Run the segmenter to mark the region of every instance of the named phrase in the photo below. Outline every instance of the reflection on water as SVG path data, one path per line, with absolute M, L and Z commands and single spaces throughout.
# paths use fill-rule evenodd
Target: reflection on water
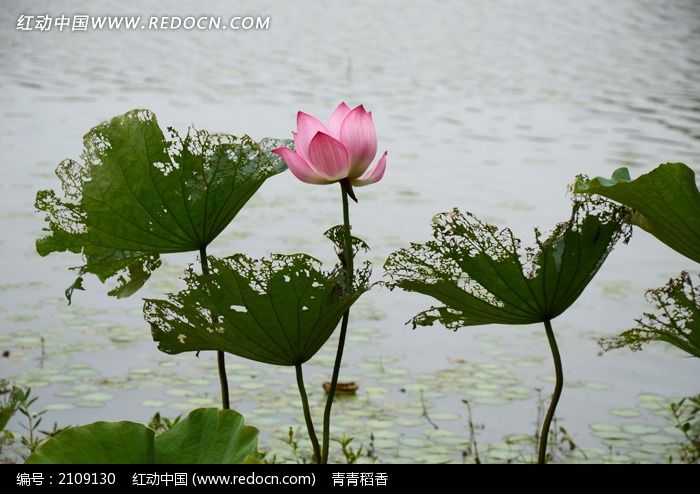
M 165 12 L 154 12 L 131 0 L 101 4 L 66 1 L 59 11 L 34 12 L 23 2 L 12 2 L 3 9 L 0 37 L 1 167 L 0 346 L 11 353 L 2 363 L 2 374 L 32 383 L 51 419 L 63 424 L 122 418 L 144 420 L 157 408 L 169 414 L 216 403 L 216 372 L 211 357 L 159 355 L 141 318 L 139 297 L 113 301 L 93 279 L 68 308 L 61 297 L 72 276 L 65 269 L 77 262 L 70 255 L 39 259 L 32 246 L 43 224 L 32 208 L 36 189 L 57 185 L 52 170 L 62 158 L 79 156 L 81 135 L 97 122 L 136 107 L 152 108 L 163 124 L 266 136 L 289 136 L 297 109 L 323 116 L 341 100 L 364 104 L 374 112 L 382 148 L 390 149 L 388 171 L 382 183 L 362 190 L 352 212 L 355 231 L 372 245 L 376 279 L 387 253 L 411 240 L 426 240 L 432 214 L 456 206 L 512 228 L 529 241 L 532 225 L 548 226 L 568 217 L 566 186 L 580 172 L 606 175 L 623 164 L 637 174 L 665 161 L 682 161 L 700 171 L 700 4 L 693 0 L 662 3 L 651 1 L 474 2 L 408 3 L 395 0 L 379 11 L 373 2 L 307 2 L 304 10 L 274 2 L 209 2 L 200 10 L 228 17 L 240 12 L 272 16 L 271 30 L 256 32 L 19 32 L 12 29 L 19 14 L 192 14 L 191 3 L 173 1 Z M 372 431 L 380 460 L 459 461 L 459 445 L 432 451 L 442 432 L 460 441 L 467 436 L 462 398 L 471 400 L 476 421 L 486 426 L 480 438 L 494 444 L 490 458 L 501 462 L 518 455 L 501 438 L 533 431 L 538 387 L 546 394 L 551 386 L 551 368 L 543 331 L 540 327 L 464 329 L 454 334 L 438 327 L 411 331 L 403 322 L 431 302 L 418 296 L 375 290 L 356 310 L 345 376 L 361 382 L 361 396 L 338 405 L 338 425 L 366 444 Z M 628 327 L 644 309 L 643 289 L 660 285 L 691 264 L 639 231 L 628 247 L 620 246 L 573 309 L 554 322 L 560 336 L 568 385 L 558 410 L 564 425 L 580 444 L 606 452 L 608 444 L 622 451 L 646 423 L 642 452 L 616 459 L 661 461 L 670 440 L 661 400 L 697 392 L 697 363 L 661 346 L 638 354 L 598 355 L 595 337 Z M 307 251 L 330 262 L 333 254 L 321 232 L 341 219 L 336 189 L 303 185 L 285 173 L 266 184 L 251 204 L 212 247 L 213 254 Z M 232 359 L 233 402 L 263 429 L 284 429 L 300 416 L 290 373 Z M 153 296 L 176 287 L 181 267 L 195 256 L 175 255 L 138 296 Z M 308 370 L 318 417 L 332 349 L 329 345 Z M 434 433 L 421 417 L 420 391 L 440 429 Z M 265 445 L 284 452 L 286 448 L 268 434 Z M 278 396 L 287 397 L 279 410 L 269 405 Z M 421 457 L 401 457 L 406 450 L 421 451 Z

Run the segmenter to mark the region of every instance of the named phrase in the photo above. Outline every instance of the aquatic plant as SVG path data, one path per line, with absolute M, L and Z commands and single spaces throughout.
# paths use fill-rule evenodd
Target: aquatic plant
M 109 464 L 204 464 L 241 463 L 255 461 L 258 456 L 257 447 L 258 430 L 245 424 L 242 415 L 232 410 L 219 410 L 210 408 L 193 410 L 187 417 L 162 434 L 157 435 L 153 429 L 134 422 L 98 422 L 65 430 L 43 444 L 26 461 L 31 464 L 73 464 L 78 463 Z
M 456 210 L 436 215 L 433 220 L 433 239 L 423 244 L 415 243 L 391 254 L 384 265 L 389 280 L 387 286 L 430 296 L 443 303 L 419 313 L 410 320 L 414 327 L 429 326 L 437 322 L 454 331 L 467 325 L 502 324 L 514 325 L 543 323 L 555 366 L 556 383 L 551 402 L 542 425 L 538 461 L 545 463 L 550 426 L 563 388 L 562 363 L 551 322 L 573 304 L 597 272 L 620 237 L 627 238 L 628 232 L 624 225 L 626 210 L 601 201 L 594 202 L 578 199 L 574 202 L 570 219 L 556 226 L 550 235 L 543 239 L 539 231 L 535 231 L 536 248 L 520 249 L 520 242 L 508 228 L 501 229 L 481 221 L 473 215 Z
M 372 184 L 381 180 L 385 172 L 387 152 L 385 151 L 374 168 L 368 169 L 377 152 L 377 136 L 372 116 L 361 104 L 352 110 L 343 102 L 338 105 L 326 125 L 316 118 L 303 112 L 297 113 L 297 131 L 293 133 L 296 151 L 283 147 L 272 151 L 283 157 L 293 174 L 302 181 L 313 184 L 339 183 L 341 187 L 341 199 L 343 211 L 343 225 L 330 230 L 333 242 L 340 247 L 338 252 L 344 271 L 343 289 L 352 295 L 355 289 L 353 261 L 358 247 L 367 247 L 366 243 L 352 237 L 349 210 L 348 196 L 358 202 L 352 187 Z M 320 462 L 327 463 L 330 439 L 330 417 L 337 387 L 349 320 L 349 307 L 343 315 L 337 352 L 323 419 L 323 435 Z
M 386 170 L 386 151 L 372 168 L 377 151 L 377 137 L 372 115 L 361 105 L 353 109 L 341 102 L 326 123 L 299 111 L 294 141 L 252 139 L 190 129 L 183 137 L 171 128 L 167 139 L 152 113 L 138 109 L 99 125 L 85 135 L 82 161 L 64 160 L 57 169 L 64 194 L 45 189 L 37 194 L 36 209 L 46 214 L 46 235 L 36 242 L 41 256 L 62 250 L 82 255 L 76 278 L 66 291 L 69 304 L 88 273 L 112 284 L 109 295 L 126 298 L 140 289 L 161 263 L 161 254 L 199 251 L 199 270 L 189 266 L 184 273 L 185 290 L 145 300 L 143 311 L 159 349 L 165 353 L 216 351 L 223 410 L 197 408 L 183 420 L 163 421 L 157 414 L 148 427 L 130 422 L 100 422 L 46 434 L 48 441 L 33 434 L 41 415 L 28 415 L 10 399 L 0 411 L 0 431 L 17 409 L 29 418 L 28 463 L 233 463 L 262 461 L 257 449 L 257 430 L 245 424 L 242 416 L 230 408 L 224 353 L 268 364 L 294 367 L 303 415 L 316 463 L 328 463 L 332 413 L 353 304 L 371 288 L 369 262 L 356 269 L 356 256 L 370 247 L 352 234 L 349 198 L 358 201 L 354 188 L 380 182 Z M 466 326 L 493 324 L 518 325 L 542 323 L 554 364 L 555 386 L 538 435 L 537 462 L 547 463 L 548 440 L 577 448 L 564 429 L 556 426 L 555 412 L 563 389 L 563 366 L 552 322 L 577 300 L 619 240 L 629 241 L 632 225 L 639 226 L 688 258 L 700 262 L 700 196 L 692 169 L 673 162 L 631 181 L 628 170 L 619 168 L 610 179 L 577 177 L 571 216 L 545 236 L 535 229 L 535 245 L 524 248 L 510 229 L 493 226 L 455 208 L 433 218 L 433 239 L 392 252 L 385 264 L 388 287 L 428 295 L 441 303 L 416 314 L 410 321 L 414 328 L 438 323 L 455 331 Z M 309 254 L 274 254 L 255 260 L 241 253 L 219 258 L 209 257 L 206 250 L 267 179 L 285 170 L 285 162 L 297 179 L 313 185 L 340 184 L 343 222 L 325 231 L 339 261 L 329 270 Z M 647 292 L 657 310 L 638 319 L 638 326 L 602 343 L 607 348 L 629 346 L 636 350 L 652 339 L 668 342 L 696 357 L 700 356 L 700 291 L 686 271 L 665 287 Z M 340 332 L 323 414 L 323 436 L 319 441 L 304 381 L 303 366 L 321 349 L 339 325 Z M 689 442 L 684 458 L 697 458 L 697 399 L 675 403 L 672 413 Z M 469 402 L 465 400 L 470 418 L 465 454 L 481 462 Z M 336 439 L 348 464 L 363 457 L 363 448 L 353 449 L 348 435 Z M 423 417 L 436 429 L 420 389 Z M 298 446 L 291 431 L 288 442 L 299 461 Z M 367 453 L 374 458 L 373 435 Z
M 127 297 L 135 293 L 161 264 L 160 254 L 199 251 L 202 275 L 209 276 L 207 247 L 236 216 L 252 196 L 268 178 L 285 170 L 284 163 L 270 151 L 285 141 L 269 139 L 256 142 L 247 136 L 239 137 L 191 129 L 183 137 L 170 127 L 168 138 L 162 131 L 154 114 L 147 110 L 133 110 L 94 127 L 83 137 L 84 149 L 81 161 L 67 159 L 59 164 L 56 173 L 61 181 L 63 197 L 51 189 L 38 191 L 35 208 L 46 214 L 46 235 L 35 242 L 37 251 L 42 257 L 52 252 L 68 251 L 81 255 L 83 264 L 77 267 L 78 276 L 65 292 L 70 304 L 74 290 L 83 290 L 83 277 L 90 272 L 103 282 L 113 280 L 117 283 L 108 293 L 114 297 Z M 229 397 L 223 352 L 217 353 L 221 384 L 222 406 L 229 409 Z
M 650 233 L 668 246 L 692 260 L 700 263 L 700 191 L 696 183 L 695 172 L 683 163 L 665 163 L 650 172 L 632 180 L 626 168 L 620 168 L 614 172 L 611 179 L 578 177 L 574 187 L 575 192 L 603 196 L 620 203 L 630 209 L 630 222 Z M 647 300 L 656 307 L 655 313 L 646 313 L 636 321 L 637 326 L 611 338 L 603 338 L 600 342 L 605 350 L 626 347 L 639 351 L 643 344 L 653 341 L 661 341 L 671 344 L 695 357 L 700 357 L 700 287 L 693 285 L 691 274 L 684 271 L 665 286 L 647 291 Z

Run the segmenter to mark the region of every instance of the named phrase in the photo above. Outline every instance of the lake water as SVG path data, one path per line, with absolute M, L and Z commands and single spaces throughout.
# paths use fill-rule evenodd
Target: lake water
M 162 125 L 262 136 L 289 137 L 299 109 L 325 118 L 340 100 L 373 110 L 381 150 L 389 149 L 388 170 L 380 184 L 358 190 L 359 204 L 351 206 L 354 232 L 371 244 L 375 281 L 381 277 L 381 265 L 392 250 L 429 237 L 431 216 L 456 206 L 513 230 L 529 243 L 534 225 L 546 229 L 569 216 L 567 187 L 578 173 L 607 176 L 624 164 L 636 176 L 663 162 L 682 161 L 700 172 L 700 4 L 695 0 L 661 2 L 649 0 L 412 2 L 304 2 L 170 2 L 167 10 L 128 0 L 96 2 L 6 2 L 0 17 L 1 180 L 0 185 L 0 348 L 11 355 L 0 359 L 0 376 L 31 385 L 48 423 L 63 425 L 122 419 L 145 421 L 157 410 L 169 416 L 218 403 L 218 384 L 213 355 L 169 357 L 158 352 L 141 315 L 142 299 L 178 289 L 178 276 L 195 255 L 172 255 L 142 291 L 129 299 L 113 300 L 93 277 L 68 307 L 62 295 L 79 260 L 68 254 L 40 258 L 33 249 L 43 222 L 32 206 L 37 189 L 59 187 L 52 170 L 63 158 L 80 156 L 82 134 L 101 121 L 139 106 L 155 111 Z M 403 323 L 433 302 L 417 295 L 376 289 L 362 298 L 353 314 L 342 379 L 360 382 L 360 395 L 338 401 L 334 423 L 385 461 L 459 461 L 468 436 L 464 399 L 470 400 L 482 454 L 489 461 L 526 460 L 533 451 L 522 439 L 536 430 L 538 391 L 548 397 L 554 374 L 543 328 L 536 326 L 467 328 L 454 333 L 439 327 L 412 329 Z M 558 410 L 559 421 L 592 461 L 664 461 L 676 439 L 664 403 L 698 391 L 699 362 L 665 346 L 652 346 L 640 353 L 621 351 L 601 355 L 595 338 L 625 330 L 645 310 L 644 289 L 660 286 L 683 270 L 698 267 L 637 229 L 629 246 L 619 245 L 574 307 L 554 322 L 564 361 L 566 385 Z M 321 233 L 342 220 L 337 187 L 308 186 L 286 173 L 271 179 L 209 250 L 216 255 L 306 251 L 330 263 L 334 254 Z M 290 448 L 282 442 L 288 427 L 303 425 L 292 372 L 228 357 L 233 405 L 264 432 L 262 446 L 290 461 Z M 271 16 L 269 31 L 154 31 L 26 32 L 14 30 L 19 14 Z M 324 395 L 320 384 L 329 378 L 334 339 L 307 368 L 311 402 L 320 423 Z M 422 400 L 437 429 L 424 420 Z

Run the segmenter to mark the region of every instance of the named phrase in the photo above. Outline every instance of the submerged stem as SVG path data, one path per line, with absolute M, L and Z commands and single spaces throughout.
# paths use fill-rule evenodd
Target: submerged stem
M 545 318 L 544 324 L 554 363 L 556 379 L 555 387 L 549 407 L 543 423 L 540 438 L 538 460 L 538 464 L 546 464 L 546 459 L 547 443 L 551 423 L 553 419 L 558 402 L 560 398 L 563 387 L 563 374 L 561 358 L 550 320 Z
M 224 409 L 230 409 L 230 405 L 228 383 L 225 364 L 225 355 L 223 351 L 217 351 L 217 360 L 221 391 L 222 407 Z M 206 251 L 206 246 L 200 247 L 200 260 L 203 277 L 206 283 L 210 277 L 209 270 L 208 259 Z
M 301 364 L 295 364 L 297 383 L 302 403 L 303 411 L 309 437 L 311 441 L 314 453 L 314 458 L 317 464 L 321 462 L 321 454 L 318 439 L 314 427 L 311 415 L 307 394 L 305 388 L 303 377 L 303 373 Z
M 326 464 L 328 460 L 330 437 L 330 419 L 333 402 L 335 396 L 343 353 L 349 319 L 349 308 L 343 315 L 339 339 L 334 366 L 330 387 L 328 393 L 323 420 L 323 441 L 321 463 Z M 353 279 L 353 259 L 351 229 L 349 218 L 348 186 L 341 181 L 341 191 L 343 211 L 344 238 L 343 249 L 343 259 L 345 271 L 345 288 L 348 293 L 352 293 Z

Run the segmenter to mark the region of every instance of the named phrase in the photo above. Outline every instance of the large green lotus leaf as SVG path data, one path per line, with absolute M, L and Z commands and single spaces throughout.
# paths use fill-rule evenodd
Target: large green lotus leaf
M 130 422 L 98 422 L 84 426 L 70 428 L 60 433 L 43 444 L 28 458 L 27 463 L 62 464 L 93 463 L 98 464 L 160 464 L 183 463 L 191 464 L 208 463 L 224 464 L 243 463 L 249 456 L 254 457 L 257 453 L 257 429 L 245 425 L 243 417 L 236 410 L 196 409 L 171 429 L 157 437 L 153 431 L 141 424 Z
M 354 290 L 348 294 L 341 285 L 342 271 L 338 267 L 330 273 L 323 272 L 320 261 L 303 254 L 279 255 L 257 260 L 239 254 L 224 259 L 210 258 L 212 276 L 206 280 L 190 269 L 186 274 L 187 289 L 176 294 L 170 294 L 166 300 L 151 299 L 145 301 L 144 314 L 152 329 L 152 334 L 161 351 L 172 354 L 190 351 L 216 350 L 267 363 L 291 366 L 305 362 L 315 354 L 332 334 L 344 312 L 368 289 L 369 267 L 356 271 Z
M 55 251 L 82 253 L 84 265 L 80 267 L 80 274 L 93 273 L 102 281 L 115 277 L 117 286 L 109 294 L 121 297 L 129 296 L 141 287 L 160 263 L 159 254 L 192 251 L 207 245 L 223 230 L 267 178 L 285 170 L 284 163 L 270 150 L 287 142 L 267 139 L 258 143 L 246 136 L 238 137 L 191 129 L 184 137 L 171 130 L 169 139 L 163 134 L 154 115 L 146 110 L 134 110 L 95 127 L 85 135 L 82 161 L 64 160 L 56 170 L 63 186 L 63 197 L 50 189 L 37 193 L 36 208 L 47 214 L 47 235 L 36 242 L 37 251 L 43 256 Z M 79 278 L 66 292 L 69 299 L 73 289 L 83 289 Z
M 656 307 L 655 313 L 644 313 L 642 318 L 637 320 L 638 326 L 626 331 L 615 337 L 602 339 L 600 344 L 607 350 L 616 348 L 629 347 L 633 350 L 640 350 L 644 344 L 653 341 L 662 341 L 673 345 L 693 356 L 700 358 L 700 285 L 694 286 L 690 275 L 686 272 L 682 272 L 680 276 L 670 280 L 666 286 L 647 291 L 647 301 Z
M 141 424 L 125 421 L 120 422 L 97 422 L 83 426 L 70 428 L 58 434 L 44 443 L 27 459 L 27 463 L 52 464 L 153 464 L 155 459 L 154 450 L 154 431 Z
M 258 429 L 244 424 L 244 417 L 235 411 L 211 409 L 193 410 L 185 420 L 178 423 L 170 430 L 155 438 L 155 455 L 156 463 L 163 464 L 237 464 L 244 463 L 248 457 L 257 455 L 257 449 Z
M 659 166 L 654 170 L 631 181 L 629 171 L 625 168 L 619 168 L 613 174 L 611 180 L 599 177 L 590 180 L 578 177 L 573 190 L 578 193 L 597 194 L 618 202 L 634 210 L 631 218 L 631 222 L 647 231 L 678 252 L 700 263 L 700 191 L 696 183 L 695 172 L 683 163 L 666 163 Z
M 431 296 L 444 304 L 420 313 L 412 319 L 413 325 L 432 325 L 436 320 L 452 330 L 465 326 L 497 323 L 506 324 L 527 324 L 552 319 L 568 308 L 578 297 L 593 277 L 623 232 L 624 209 L 613 205 L 579 201 L 574 203 L 570 220 L 558 225 L 547 239 L 542 240 L 536 230 L 537 247 L 520 250 L 520 242 L 509 229 L 501 229 L 482 222 L 469 213 L 463 214 L 456 210 L 436 215 L 433 224 L 434 240 L 394 252 L 387 260 L 385 268 L 391 280 L 387 285 Z

